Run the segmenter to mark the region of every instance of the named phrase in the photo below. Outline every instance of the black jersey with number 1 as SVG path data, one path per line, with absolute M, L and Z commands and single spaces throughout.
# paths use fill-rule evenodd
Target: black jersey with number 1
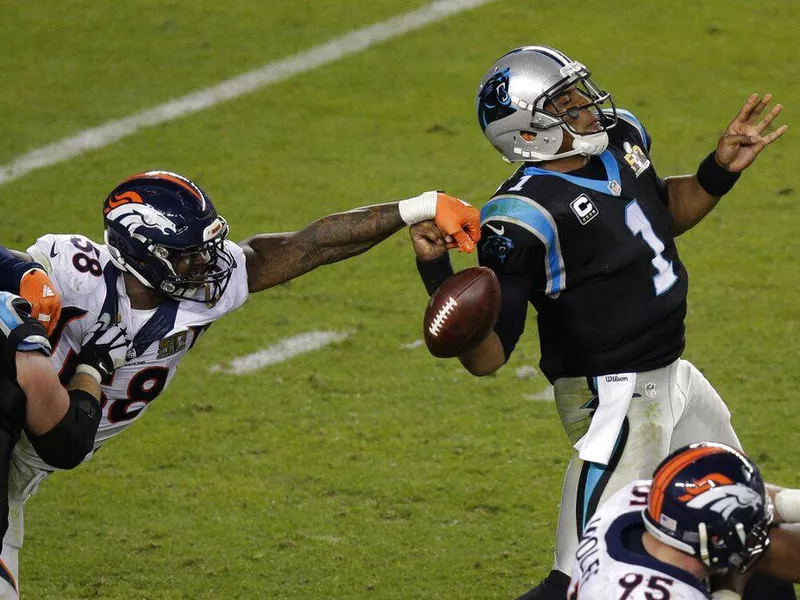
M 618 109 L 619 123 L 611 130 L 609 148 L 579 170 L 563 173 L 541 169 L 534 163 L 525 163 L 505 182 L 481 211 L 482 237 L 479 247 L 479 261 L 496 272 L 502 287 L 502 313 L 495 328 L 509 356 L 523 331 L 528 301 L 536 308 L 541 350 L 540 368 L 550 381 L 566 376 L 589 376 L 626 372 L 639 372 L 665 366 L 680 356 L 684 346 L 684 323 L 688 278 L 673 241 L 673 221 L 666 205 L 666 186 L 649 161 L 650 139 L 642 124 L 629 112 Z

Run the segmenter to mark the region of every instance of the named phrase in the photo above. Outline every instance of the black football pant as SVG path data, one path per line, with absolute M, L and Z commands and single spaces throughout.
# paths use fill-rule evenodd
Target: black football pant
M 4 537 L 8 527 L 8 501 L 9 475 L 12 451 L 19 438 L 25 415 L 25 397 L 20 388 L 16 385 L 4 374 L 0 372 L 0 541 Z M 0 576 L 2 576 L 2 569 L 0 569 Z
M 786 583 L 776 579 L 756 574 L 751 577 L 742 600 L 797 600 L 793 584 Z

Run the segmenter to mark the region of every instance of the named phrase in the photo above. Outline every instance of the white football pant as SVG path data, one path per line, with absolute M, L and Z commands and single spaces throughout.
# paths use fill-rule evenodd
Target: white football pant
M 600 504 L 628 483 L 636 479 L 651 478 L 655 467 L 672 451 L 694 442 L 709 441 L 725 443 L 737 449 L 742 449 L 730 421 L 730 413 L 721 398 L 702 374 L 687 360 L 679 360 L 664 368 L 637 374 L 634 394 L 617 440 L 617 445 L 607 466 L 584 462 L 574 449 L 563 484 L 555 554 L 555 569 L 570 575 L 581 531 Z M 556 405 L 564 429 L 573 445 L 587 432 L 596 402 L 591 402 L 595 395 L 589 386 L 591 380 L 584 378 L 561 378 L 554 383 Z

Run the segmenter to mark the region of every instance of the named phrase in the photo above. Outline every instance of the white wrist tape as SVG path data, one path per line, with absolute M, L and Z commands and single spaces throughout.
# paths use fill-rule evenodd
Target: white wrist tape
M 400 216 L 407 225 L 412 225 L 427 220 L 435 219 L 436 211 L 438 192 L 434 191 L 428 191 L 416 197 L 400 201 L 398 205 Z
M 794 489 L 783 489 L 777 493 L 774 499 L 774 505 L 777 512 L 781 519 L 787 523 L 800 523 L 800 490 Z
M 86 364 L 79 364 L 76 369 L 76 373 L 80 373 L 88 375 L 95 379 L 98 384 L 101 384 L 102 379 L 101 374 L 98 370 L 90 365 Z
M 731 590 L 724 589 L 726 590 L 718 590 L 713 592 L 711 596 L 712 600 L 742 600 L 742 597 L 737 593 Z

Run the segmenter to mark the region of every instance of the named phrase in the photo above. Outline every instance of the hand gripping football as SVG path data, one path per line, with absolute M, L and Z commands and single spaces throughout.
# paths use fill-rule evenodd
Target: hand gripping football
M 431 298 L 424 314 L 424 338 L 428 349 L 433 356 L 444 358 L 458 356 L 474 348 L 489 335 L 499 316 L 501 295 L 499 282 L 493 271 L 486 267 L 474 267 L 460 271 L 446 280 L 436 291 Z

